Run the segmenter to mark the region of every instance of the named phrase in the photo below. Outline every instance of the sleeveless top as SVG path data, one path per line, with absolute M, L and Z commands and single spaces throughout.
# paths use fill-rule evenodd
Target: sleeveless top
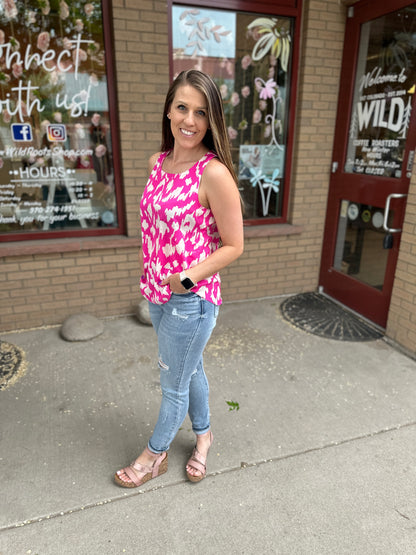
M 214 217 L 211 210 L 202 206 L 197 197 L 202 174 L 208 162 L 217 155 L 210 151 L 189 169 L 179 174 L 166 173 L 162 168 L 163 162 L 170 151 L 161 153 L 148 179 L 140 204 L 144 274 L 141 278 L 140 289 L 143 296 L 152 303 L 159 304 L 167 303 L 171 296 L 170 286 L 161 286 L 160 282 L 170 275 L 189 269 L 205 259 L 219 247 L 220 237 Z M 222 304 L 219 273 L 216 273 L 206 279 L 199 281 L 191 291 L 216 305 Z

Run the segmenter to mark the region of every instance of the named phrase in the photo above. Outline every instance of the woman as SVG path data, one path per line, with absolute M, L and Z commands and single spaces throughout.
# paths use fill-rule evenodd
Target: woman
M 118 471 L 115 476 L 116 483 L 123 487 L 136 487 L 167 471 L 168 450 L 188 411 L 196 437 L 196 446 L 186 466 L 187 477 L 195 483 L 206 476 L 206 459 L 213 440 L 208 401 L 208 383 L 203 367 L 203 351 L 215 325 L 221 298 L 219 271 L 238 258 L 243 253 L 243 232 L 241 204 L 229 148 L 220 93 L 211 78 L 198 70 L 183 71 L 172 84 L 167 94 L 163 117 L 161 152 L 154 154 L 149 161 L 149 178 L 141 202 L 142 251 L 143 273 L 141 280 L 141 292 L 149 302 L 149 311 L 158 339 L 162 400 L 158 420 L 147 447 L 130 466 Z

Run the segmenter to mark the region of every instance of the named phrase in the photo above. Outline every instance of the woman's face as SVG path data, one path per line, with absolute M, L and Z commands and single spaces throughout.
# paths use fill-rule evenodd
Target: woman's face
M 204 138 L 209 126 L 207 101 L 205 97 L 200 91 L 189 85 L 185 85 L 178 88 L 171 105 L 169 113 L 171 125 L 171 129 L 175 142 L 175 148 L 179 146 L 188 149 L 194 149 L 200 146 Z

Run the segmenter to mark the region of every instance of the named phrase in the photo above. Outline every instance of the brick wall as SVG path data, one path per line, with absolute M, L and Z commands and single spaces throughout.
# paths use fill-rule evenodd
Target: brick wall
M 0 275 L 0 297 L 1 301 L 0 322 L 0 330 L 22 329 L 60 323 L 69 315 L 79 312 L 88 312 L 99 317 L 131 313 L 138 297 L 137 240 L 122 240 L 112 239 L 106 244 L 101 240 L 97 246 L 93 240 L 77 242 L 49 242 L 36 248 L 23 245 L 0 248 L 2 255 L 2 271 Z M 15 256 L 16 249 L 23 254 Z M 7 248 L 11 254 L 7 256 Z
M 100 317 L 131 313 L 139 300 L 137 256 L 138 236 L 138 201 L 147 177 L 147 160 L 159 147 L 162 108 L 169 79 L 167 20 L 166 2 L 157 0 L 113 0 L 113 17 L 123 179 L 127 222 L 127 238 L 38 242 L 0 246 L 2 261 L 0 330 L 6 330 L 61 323 L 66 316 L 81 311 L 87 311 Z M 290 211 L 290 225 L 247 228 L 245 253 L 237 262 L 222 272 L 224 300 L 234 300 L 301 292 L 315 289 L 317 285 L 330 165 L 342 49 L 345 9 L 330 0 L 305 2 L 297 118 Z

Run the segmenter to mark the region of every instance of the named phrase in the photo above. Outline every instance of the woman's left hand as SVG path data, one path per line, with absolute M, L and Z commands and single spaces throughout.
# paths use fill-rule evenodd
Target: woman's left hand
M 179 294 L 184 294 L 188 292 L 189 291 L 185 289 L 181 283 L 180 278 L 180 273 L 175 273 L 177 274 L 173 274 L 165 279 L 161 281 L 160 285 L 164 286 L 168 285 L 169 286 L 172 293 Z

